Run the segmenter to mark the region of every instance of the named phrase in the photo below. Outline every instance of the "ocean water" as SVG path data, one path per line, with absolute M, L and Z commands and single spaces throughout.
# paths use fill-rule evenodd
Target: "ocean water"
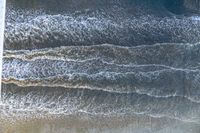
M 0 19 L 1 17 L 0 24 L 0 75 L 2 75 L 2 68 L 3 56 L 3 52 L 4 38 L 5 23 L 5 12 L 6 8 L 5 10 L 6 6 L 6 2 L 3 0 L 1 0 L 0 3 L 1 3 L 0 8 Z M 1 82 L 0 85 L 0 100 L 1 98 L 1 90 L 2 92 L 1 86 Z M 0 82 L 2 77 L 3 76 L 0 76 Z
M 28 1 L 22 0 L 7 0 L 4 42 L 4 51 L 2 79 L 2 99 L 3 105 L 0 105 L 0 133 L 200 133 L 200 70 L 200 15 L 196 12 L 191 12 L 185 9 L 182 2 L 178 0 L 173 1 L 161 0 L 156 1 L 152 0 L 69 0 L 32 0 Z

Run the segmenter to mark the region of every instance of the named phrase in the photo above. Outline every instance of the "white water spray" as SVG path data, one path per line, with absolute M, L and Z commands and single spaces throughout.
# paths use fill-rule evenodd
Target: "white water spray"
M 6 4 L 6 0 L 0 0 L 0 98 L 0 102 L 2 102 L 2 98 L 1 96 L 2 96 L 1 92 L 2 92 L 1 84 L 2 74 L 2 65 L 3 51 L 4 34 L 5 22 L 5 16 Z

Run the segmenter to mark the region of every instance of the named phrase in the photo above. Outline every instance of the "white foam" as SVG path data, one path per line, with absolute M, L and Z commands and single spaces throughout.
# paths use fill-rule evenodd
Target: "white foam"
M 196 21 L 200 21 L 200 16 L 192 16 L 191 19 Z

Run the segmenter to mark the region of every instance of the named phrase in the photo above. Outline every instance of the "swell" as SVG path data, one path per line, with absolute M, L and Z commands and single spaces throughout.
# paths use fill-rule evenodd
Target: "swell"
M 175 44 L 171 45 L 161 44 L 150 46 L 142 46 L 130 48 L 124 47 L 119 47 L 111 45 L 104 45 L 81 47 L 64 47 L 52 49 L 46 49 L 30 51 L 5 51 L 4 55 L 3 70 L 3 83 L 7 84 L 12 83 L 22 86 L 39 86 L 73 88 L 84 88 L 94 90 L 101 90 L 109 92 L 124 93 L 133 93 L 144 94 L 155 97 L 165 97 L 178 96 L 187 98 L 192 101 L 196 102 L 200 102 L 199 92 L 200 80 L 198 44 Z
M 134 93 L 128 94 L 123 94 L 111 92 L 107 92 L 95 90 L 81 89 L 76 89 L 76 90 L 68 88 L 67 89 L 60 87 L 20 87 L 11 84 L 7 85 L 3 84 L 3 97 L 4 103 L 6 107 L 3 113 L 9 116 L 16 116 L 20 117 L 32 115 L 33 111 L 36 116 L 44 114 L 47 115 L 59 114 L 66 115 L 82 113 L 94 116 L 110 116 L 108 117 L 117 116 L 130 116 L 138 115 L 147 116 L 155 118 L 165 118 L 176 119 L 181 121 L 190 122 L 199 122 L 199 103 L 192 102 L 182 97 L 175 97 L 161 98 L 151 97 L 146 95 Z
M 47 12 L 50 13 L 68 13 L 70 14 L 79 11 L 79 13 L 86 13 L 84 12 L 86 9 L 90 9 L 93 11 L 97 10 L 98 11 L 103 11 L 112 14 L 119 8 L 120 10 L 125 12 L 118 12 L 116 13 L 119 13 L 114 15 L 125 15 L 122 13 L 126 12 L 127 13 L 137 15 L 153 13 L 158 15 L 163 13 L 157 11 L 161 10 L 165 13 L 167 13 L 167 9 L 168 10 L 166 5 L 168 1 L 164 0 L 152 1 L 154 0 L 142 0 L 144 1 L 134 0 L 131 1 L 127 0 L 109 0 L 111 1 L 103 0 L 80 0 L 82 1 L 76 0 L 73 1 L 69 0 L 61 0 L 59 1 L 49 0 L 48 3 L 44 0 L 36 0 L 32 1 L 20 0 L 8 0 L 7 3 L 10 8 L 28 10 L 35 10 L 42 9 Z M 146 11 L 142 9 L 142 7 L 148 10 L 146 10 Z
M 5 35 L 5 49 L 29 49 L 46 48 L 62 46 L 80 46 L 95 45 L 107 43 L 123 46 L 151 45 L 157 43 L 195 43 L 200 41 L 200 21 L 192 19 L 186 16 L 178 16 L 172 13 L 170 14 L 168 10 L 163 6 L 163 2 L 158 1 L 154 2 L 142 1 L 144 2 L 134 1 L 133 2 L 126 0 L 124 1 L 120 0 L 118 1 L 99 1 L 95 4 L 95 2 L 88 2 L 92 4 L 88 8 L 84 7 L 79 9 L 72 7 L 79 7 L 73 2 L 67 1 L 69 9 L 65 8 L 64 12 L 55 11 L 49 12 L 42 8 L 25 9 L 21 8 L 16 8 L 16 5 L 11 2 L 12 7 L 8 6 Z
M 5 45 L 3 68 L 3 101 L 6 105 L 0 108 L 0 114 L 10 117 L 14 116 L 18 117 L 31 117 L 45 115 L 59 115 L 82 114 L 111 117 L 114 116 L 126 116 L 131 117 L 135 115 L 147 116 L 157 118 L 165 117 L 186 122 L 200 122 L 200 92 L 199 88 L 200 84 L 200 72 L 199 68 L 200 56 L 200 22 L 198 16 L 192 16 L 180 8 L 170 8 L 167 4 L 173 4 L 171 0 L 161 0 L 154 2 L 150 0 L 109 0 L 73 0 L 61 0 L 57 1 L 53 0 L 49 0 L 47 5 L 45 0 L 23 1 L 25 0 L 8 0 L 7 12 L 6 16 Z

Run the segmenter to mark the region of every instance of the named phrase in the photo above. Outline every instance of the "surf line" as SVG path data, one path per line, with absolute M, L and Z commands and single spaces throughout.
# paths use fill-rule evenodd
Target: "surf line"
M 6 4 L 6 0 L 0 0 L 0 102 L 2 102 L 2 68 L 3 62 L 2 64 L 3 60 L 3 52 L 4 36 L 5 24 L 5 20 Z

